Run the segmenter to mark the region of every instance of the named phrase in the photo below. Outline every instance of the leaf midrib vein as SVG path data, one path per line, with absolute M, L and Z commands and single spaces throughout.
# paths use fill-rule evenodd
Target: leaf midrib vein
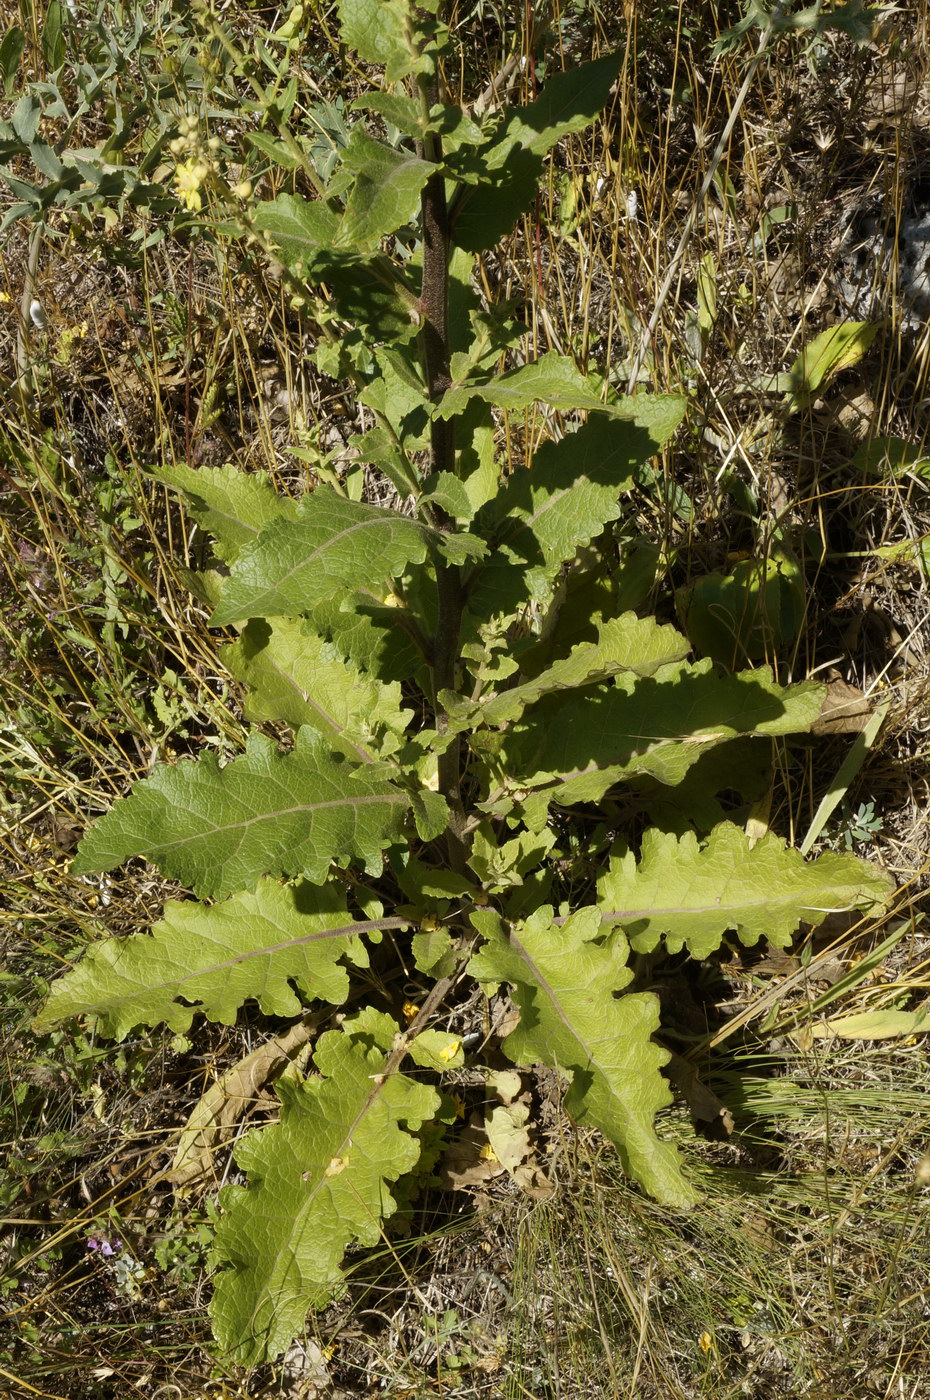
M 417 529 L 414 523 L 384 512 L 384 520 L 373 516 L 361 521 L 356 521 L 333 534 L 327 534 L 324 540 L 307 554 L 303 555 L 298 563 L 281 575 L 272 586 L 266 588 L 252 599 L 251 607 L 260 607 L 263 599 L 272 598 L 297 574 L 308 567 L 317 558 L 338 545 L 340 541 L 357 531 L 372 528 L 378 529 L 388 526 L 395 527 L 409 524 L 413 530 Z M 311 527 L 325 529 L 325 522 L 310 520 Z M 286 522 L 290 524 L 299 524 L 303 522 Z
M 320 802 L 299 804 L 288 808 L 281 808 L 223 825 L 214 824 L 202 832 L 177 838 L 148 848 L 154 852 L 161 852 L 234 831 L 244 832 L 253 825 L 302 813 L 313 814 L 332 808 L 347 807 L 353 808 L 379 803 L 397 803 L 406 804 L 407 800 L 403 793 L 369 794 L 354 797 L 341 797 Z

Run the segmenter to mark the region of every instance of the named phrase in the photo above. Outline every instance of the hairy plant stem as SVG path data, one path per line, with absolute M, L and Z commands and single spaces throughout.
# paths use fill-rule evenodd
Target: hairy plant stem
M 431 402 L 438 402 L 451 384 L 448 306 L 449 223 L 444 174 L 439 171 L 426 182 L 421 199 L 423 241 L 421 298 L 423 322 L 421 337 L 427 388 Z M 438 612 L 436 633 L 431 647 L 434 700 L 443 689 L 455 690 L 463 600 L 460 568 L 436 557 Z M 438 785 L 450 808 L 447 848 L 451 868 L 463 872 L 466 863 L 465 818 L 461 796 L 462 743 L 458 736 L 438 758 Z M 454 422 L 433 417 L 430 428 L 430 473 L 455 471 Z M 422 143 L 422 156 L 439 164 L 443 156 L 438 136 L 428 132 Z M 447 729 L 447 717 L 438 702 L 435 707 L 437 731 L 442 735 Z M 431 94 L 426 84 L 419 85 L 421 105 L 428 115 Z

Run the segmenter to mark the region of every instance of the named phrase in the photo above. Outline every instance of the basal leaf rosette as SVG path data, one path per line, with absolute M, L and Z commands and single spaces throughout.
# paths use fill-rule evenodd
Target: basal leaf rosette
M 659 1140 L 652 1125 L 656 1112 L 672 1101 L 669 1088 L 659 1072 L 670 1056 L 650 1038 L 659 1027 L 659 1004 L 652 994 L 638 993 L 616 996 L 633 978 L 626 964 L 627 940 L 605 934 L 600 911 L 589 906 L 556 923 L 548 905 L 509 927 L 490 910 L 472 913 L 472 922 L 484 939 L 484 946 L 471 960 L 468 972 L 484 984 L 508 983 L 521 1023 L 504 1041 L 504 1051 L 518 1065 L 546 1064 L 569 1075 L 572 1081 L 564 1104 L 576 1121 L 596 1127 L 616 1146 L 625 1170 L 659 1201 L 680 1208 L 694 1203 L 698 1195 L 684 1177 L 674 1147 Z
M 776 835 L 770 833 L 754 844 L 745 832 L 731 823 L 721 823 L 703 844 L 691 833 L 678 837 L 652 829 L 644 833 L 639 859 L 630 851 L 615 854 L 599 884 L 599 908 L 605 921 L 622 926 L 636 952 L 651 952 L 663 938 L 670 953 L 686 948 L 695 958 L 705 958 L 718 948 L 727 932 L 735 932 L 743 943 L 752 946 L 763 936 L 776 946 L 788 945 L 802 921 L 816 926 L 830 913 L 858 909 L 865 913 L 882 908 L 893 890 L 893 881 L 881 871 L 851 854 L 828 852 L 808 861 Z

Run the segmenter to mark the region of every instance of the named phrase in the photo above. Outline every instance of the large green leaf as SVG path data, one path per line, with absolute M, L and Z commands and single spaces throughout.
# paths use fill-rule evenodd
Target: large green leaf
M 250 688 L 243 707 L 246 718 L 254 721 L 283 720 L 296 729 L 305 724 L 317 729 L 335 749 L 360 762 L 371 762 L 377 752 L 379 731 L 386 728 L 402 734 L 412 713 L 401 709 L 401 692 L 399 683 L 384 684 L 342 659 L 308 624 L 296 618 L 251 619 L 236 642 L 222 649 L 221 656 L 232 674 Z
M 437 167 L 405 150 L 396 148 L 379 141 L 359 127 L 353 130 L 349 145 L 343 155 L 343 166 L 355 173 L 355 180 L 346 202 L 345 213 L 339 229 L 338 242 L 340 246 L 361 250 L 374 248 L 380 239 L 412 221 L 417 213 L 423 186 Z
M 618 52 L 570 68 L 549 78 L 534 103 L 517 108 L 507 115 L 504 132 L 487 155 L 487 167 L 493 169 L 506 164 L 511 148 L 518 146 L 542 155 L 566 135 L 583 131 L 597 116 L 603 108 L 620 69 L 622 54 Z
M 333 247 L 338 235 L 340 219 L 338 214 L 322 201 L 310 201 L 288 194 L 281 194 L 271 201 L 263 201 L 256 206 L 253 216 L 254 227 L 259 231 L 269 234 L 290 263 L 301 262 L 307 266 L 312 266 L 318 254 Z
M 651 952 L 663 937 L 670 953 L 686 947 L 693 957 L 704 958 L 717 949 L 726 933 L 734 930 L 744 944 L 753 945 L 763 936 L 776 946 L 788 945 L 802 921 L 816 926 L 831 912 L 854 909 L 873 910 L 885 904 L 893 889 L 891 878 L 852 854 L 828 852 L 809 862 L 773 833 L 753 844 L 745 832 L 729 822 L 717 826 L 703 845 L 690 833 L 680 838 L 653 830 L 645 831 L 639 860 L 630 852 L 615 855 L 599 884 L 599 903 L 604 920 L 623 926 L 636 952 Z
M 504 1050 L 517 1065 L 529 1065 L 541 1061 L 572 1076 L 564 1106 L 577 1121 L 595 1126 L 616 1145 L 626 1171 L 662 1203 L 680 1207 L 692 1204 L 698 1197 L 681 1173 L 674 1147 L 660 1142 L 653 1129 L 654 1114 L 672 1098 L 659 1070 L 670 1056 L 650 1039 L 659 1026 L 659 1003 L 653 995 L 644 993 L 616 996 L 632 981 L 625 938 L 614 936 L 605 940 L 600 912 L 592 907 L 579 910 L 557 927 L 550 907 L 543 907 L 526 920 L 507 929 L 497 915 L 486 910 L 470 916 L 486 943 L 469 964 L 470 973 L 483 983 L 509 983 L 521 1023 L 504 1041 Z
M 690 648 L 687 640 L 671 626 L 658 624 L 652 619 L 639 619 L 633 612 L 599 625 L 597 642 L 578 644 L 567 657 L 556 662 L 531 680 L 492 696 L 487 700 L 469 708 L 469 724 L 501 725 L 518 719 L 526 708 L 547 694 L 588 685 L 623 671 L 642 676 L 653 674 L 661 667 L 684 657 Z
M 599 800 L 614 783 L 646 773 L 671 786 L 679 782 L 706 749 L 742 734 L 771 735 L 807 731 L 819 715 L 825 689 L 811 682 L 784 689 L 773 682 L 768 667 L 726 677 L 714 671 L 709 660 L 692 665 L 672 663 L 646 679 L 622 674 L 598 691 L 543 698 L 504 741 L 503 759 L 514 788 L 545 788 L 552 799 L 561 803 Z
M 603 400 L 597 387 L 581 374 L 572 359 L 551 350 L 537 360 L 501 374 L 494 374 L 482 379 L 453 385 L 444 395 L 436 410 L 437 417 L 449 418 L 462 412 L 472 398 L 477 397 L 496 406 L 510 410 L 523 410 L 539 400 L 559 411 L 592 410 L 623 418 L 632 417 L 629 405 L 636 400 Z
M 473 253 L 480 253 L 493 248 L 512 231 L 515 221 L 531 208 L 545 169 L 545 158 L 529 149 L 513 148 L 508 163 L 495 171 L 479 172 L 479 163 L 493 146 L 493 138 L 480 150 L 477 161 L 469 161 L 456 197 L 451 206 L 453 240 L 457 246 Z M 476 173 L 469 178 L 472 168 Z
M 585 129 L 603 108 L 619 70 L 620 55 L 613 54 L 550 77 L 536 101 L 505 113 L 497 130 L 477 153 L 467 152 L 463 159 L 454 164 L 455 173 L 465 182 L 453 207 L 453 238 L 456 245 L 477 253 L 492 247 L 511 229 L 515 220 L 530 207 L 543 170 L 545 153 L 563 136 Z
M 244 618 L 302 614 L 327 599 L 399 575 L 410 562 L 422 562 L 427 552 L 427 532 L 421 524 L 397 512 L 347 499 L 328 487 L 320 487 L 303 499 L 295 520 L 273 522 L 236 560 L 212 620 L 219 626 Z
M 185 1032 L 199 1011 L 210 1020 L 232 1025 L 241 1006 L 254 998 L 265 1015 L 295 1017 L 313 999 L 340 1005 L 349 994 L 348 974 L 339 961 L 349 952 L 356 963 L 364 954 L 342 890 L 335 883 L 321 888 L 303 882 L 287 886 L 262 878 L 253 892 L 243 892 L 215 905 L 169 901 L 162 919 L 148 932 L 91 944 L 80 963 L 52 985 L 50 996 L 36 1022 L 37 1030 L 74 1016 L 93 1016 L 102 1035 L 121 1040 L 135 1026 L 166 1023 L 175 1032 Z
M 311 609 L 310 620 L 314 628 L 330 640 L 336 653 L 383 682 L 405 681 L 418 677 L 422 689 L 429 689 L 429 675 L 421 653 L 413 640 L 398 621 L 397 610 L 374 596 L 357 594 L 342 600 L 330 600 Z
M 439 1110 L 439 1095 L 428 1085 L 401 1074 L 382 1075 L 397 1025 L 388 1017 L 370 1008 L 342 1029 L 321 1035 L 314 1057 L 317 1076 L 303 1080 L 285 1076 L 277 1085 L 283 1108 L 278 1124 L 249 1134 L 236 1149 L 236 1164 L 248 1174 L 248 1187 L 227 1187 L 220 1195 L 221 1215 L 215 1238 L 215 1258 L 219 1265 L 211 1308 L 216 1338 L 229 1359 L 251 1366 L 278 1355 L 302 1329 L 308 1309 L 322 1307 L 343 1290 L 342 1259 L 349 1244 L 376 1245 L 381 1237 L 382 1222 L 396 1207 L 387 1185 L 415 1167 L 421 1147 L 413 1133 Z
M 160 467 L 152 474 L 161 482 L 183 493 L 189 502 L 188 508 L 199 525 L 215 537 L 217 555 L 231 563 L 244 547 L 256 539 L 266 525 L 277 519 L 294 519 L 298 512 L 298 501 L 275 492 L 267 473 L 245 473 L 230 463 L 219 467 L 193 469 L 181 464 Z
M 253 732 L 245 754 L 221 768 L 214 754 L 157 768 L 150 777 L 135 784 L 129 796 L 118 801 L 83 839 L 71 867 L 76 875 L 110 870 L 132 856 L 143 856 L 202 896 L 223 896 L 251 886 L 261 875 L 301 875 L 322 884 L 333 861 L 345 864 L 354 859 L 380 871 L 380 851 L 400 836 L 409 798 L 387 782 L 369 779 L 364 770 L 332 755 L 321 735 L 306 727 L 299 731 L 294 751 L 284 755 L 269 738 Z
M 516 470 L 479 516 L 479 525 L 494 551 L 478 572 L 469 592 L 469 609 L 481 619 L 510 614 L 529 599 L 544 600 L 560 566 L 601 533 L 607 523 L 620 515 L 619 494 L 632 487 L 637 469 L 658 452 L 680 423 L 685 401 L 675 397 L 652 397 L 643 395 L 623 401 L 624 419 L 593 415 L 585 425 L 556 442 L 547 442 L 537 451 L 530 466 Z
M 384 65 L 386 83 L 395 83 L 421 70 L 422 62 L 412 36 L 417 34 L 419 27 L 412 0 L 337 0 L 342 42 L 367 62 Z M 421 4 L 420 8 L 435 11 L 435 3 Z
M 438 417 L 447 418 L 461 412 L 470 400 L 476 397 L 503 409 L 522 411 L 538 400 L 562 412 L 585 410 L 633 425 L 651 437 L 651 457 L 680 424 L 686 408 L 686 399 L 672 395 L 601 396 L 599 387 L 582 374 L 572 360 L 553 351 L 530 363 L 482 381 L 469 381 L 453 385 L 446 393 L 435 410 Z M 628 441 L 628 448 L 635 442 L 634 438 Z
M 282 261 L 298 276 L 314 283 L 325 283 L 331 288 L 341 317 L 368 330 L 378 338 L 389 340 L 409 335 L 418 314 L 419 291 L 386 256 L 362 254 L 335 246 L 339 238 L 340 216 L 321 201 L 310 202 L 296 196 L 284 194 L 258 205 L 253 216 L 255 227 L 269 236 L 279 250 Z

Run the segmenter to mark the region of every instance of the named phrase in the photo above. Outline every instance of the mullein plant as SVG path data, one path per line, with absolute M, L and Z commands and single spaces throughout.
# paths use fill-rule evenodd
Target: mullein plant
M 170 465 L 158 472 L 214 541 L 216 564 L 196 584 L 228 638 L 219 657 L 243 688 L 252 733 L 244 753 L 223 765 L 213 753 L 158 767 L 89 828 L 73 862 L 74 875 L 92 876 L 142 856 L 194 895 L 169 902 L 151 931 L 97 941 L 52 988 L 40 1026 L 80 1015 L 117 1040 L 143 1025 L 185 1035 L 198 1017 L 232 1025 L 245 1004 L 313 1029 L 312 1059 L 278 1078 L 279 1118 L 238 1141 L 234 1160 L 243 1182 L 220 1191 L 212 1316 L 218 1346 L 229 1360 L 250 1365 L 281 1353 L 314 1310 L 346 1289 L 345 1252 L 377 1243 L 400 1202 L 408 1209 L 460 1125 L 453 1085 L 483 1069 L 492 1103 L 503 1053 L 526 1084 L 541 1064 L 564 1076 L 566 1115 L 603 1133 L 641 1188 L 671 1208 L 690 1209 L 699 1193 L 654 1119 L 670 1102 L 657 998 L 636 974 L 666 952 L 706 959 L 727 937 L 782 946 L 833 909 L 877 910 L 890 894 L 887 877 L 847 852 L 806 861 L 773 832 L 754 839 L 726 816 L 721 793 L 750 807 L 768 785 L 774 739 L 812 728 L 825 694 L 816 683 L 779 686 L 767 665 L 734 672 L 692 655 L 687 637 L 642 609 L 655 577 L 646 575 L 625 501 L 645 463 L 670 444 L 687 407 L 676 395 L 622 397 L 560 353 L 522 360 L 520 329 L 478 296 L 474 265 L 532 205 L 549 151 L 609 105 L 620 61 L 614 54 L 551 76 L 535 100 L 477 117 L 444 94 L 441 63 L 452 41 L 434 0 L 337 0 L 342 42 L 384 79 L 351 105 L 359 116 L 323 189 L 293 131 L 261 140 L 263 157 L 282 155 L 277 197 L 231 210 L 244 235 L 266 248 L 319 333 L 318 367 L 352 381 L 369 425 L 349 445 L 380 489 L 355 500 L 333 468 L 300 500 L 276 493 L 265 474 Z M 510 472 L 497 459 L 501 416 L 530 414 L 544 404 L 553 435 Z M 503 1031 L 479 1007 L 490 996 L 510 1003 Z M 386 123 L 401 135 L 393 144 L 371 129 Z

